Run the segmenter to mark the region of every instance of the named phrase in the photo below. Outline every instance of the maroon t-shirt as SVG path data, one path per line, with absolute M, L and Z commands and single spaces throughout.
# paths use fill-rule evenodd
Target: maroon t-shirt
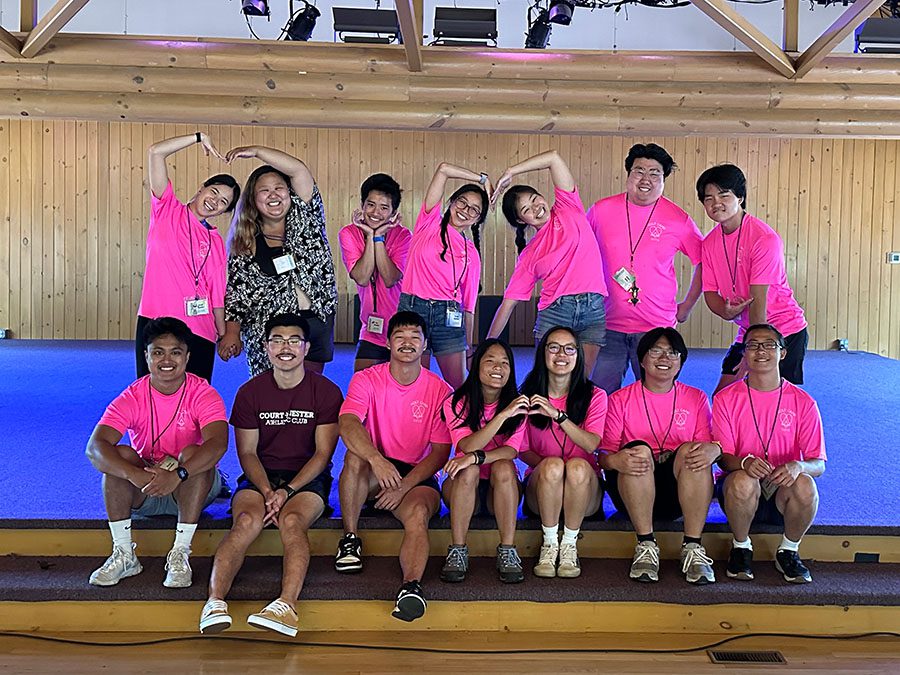
M 256 376 L 240 387 L 236 395 L 229 423 L 236 428 L 259 430 L 257 453 L 264 468 L 268 470 L 281 470 L 298 472 L 315 454 L 315 432 L 318 425 L 337 424 L 343 397 L 338 386 L 322 375 L 307 370 L 301 383 L 292 389 L 279 389 L 275 382 L 273 372 L 269 370 Z

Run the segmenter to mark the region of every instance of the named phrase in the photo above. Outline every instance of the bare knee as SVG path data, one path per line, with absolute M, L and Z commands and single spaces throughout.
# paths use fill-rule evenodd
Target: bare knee
M 726 486 L 727 494 L 729 499 L 739 502 L 754 502 L 759 499 L 760 491 L 759 481 L 743 471 L 738 471 L 729 475 Z
M 817 488 L 814 479 L 806 473 L 801 473 L 793 484 L 788 489 L 790 499 L 799 503 L 804 506 L 811 506 L 815 504 L 818 498 Z
M 543 482 L 554 483 L 559 483 L 563 481 L 565 474 L 565 463 L 563 459 L 555 457 L 550 457 L 542 460 L 539 466 L 540 470 L 538 478 Z
M 491 472 L 490 479 L 492 487 L 497 488 L 504 487 L 517 482 L 518 478 L 518 474 L 515 465 L 512 460 L 500 460 L 491 464 Z
M 343 469 L 342 468 L 341 477 L 358 477 L 367 472 L 369 467 L 368 462 L 353 453 L 349 451 L 345 453 Z
M 582 487 L 588 483 L 594 470 L 586 460 L 580 458 L 576 458 L 568 461 L 565 466 L 565 478 L 566 486 L 570 488 L 575 488 Z
M 234 516 L 233 521 L 232 530 L 244 533 L 258 533 L 263 529 L 262 518 L 258 515 L 250 512 L 246 510 L 242 510 Z
M 460 471 L 454 479 L 457 483 L 457 485 L 469 490 L 473 489 L 477 485 L 480 475 L 480 466 L 473 465 Z

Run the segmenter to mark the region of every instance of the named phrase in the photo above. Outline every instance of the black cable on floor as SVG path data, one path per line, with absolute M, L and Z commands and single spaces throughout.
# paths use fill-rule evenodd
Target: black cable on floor
M 783 633 L 751 633 L 727 637 L 709 644 L 683 648 L 657 649 L 617 648 L 613 649 L 595 648 L 496 649 L 483 650 L 471 649 L 454 649 L 406 646 L 357 644 L 322 642 L 294 642 L 265 638 L 258 638 L 230 635 L 211 636 L 195 635 L 177 636 L 125 642 L 104 642 L 73 639 L 55 636 L 4 631 L 0 631 L 0 636 L 80 646 L 103 647 L 133 647 L 202 640 L 285 645 L 300 648 L 305 647 L 343 649 L 373 650 L 399 652 L 428 653 L 447 655 L 470 655 L 474 654 L 495 655 L 583 654 L 686 654 L 716 648 L 737 641 L 750 638 L 777 638 L 848 641 L 880 637 L 900 638 L 900 633 L 884 631 L 844 635 L 818 635 Z

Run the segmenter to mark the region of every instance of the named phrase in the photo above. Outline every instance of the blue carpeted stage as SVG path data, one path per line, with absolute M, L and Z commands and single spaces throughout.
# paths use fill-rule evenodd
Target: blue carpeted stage
M 3 450 L 0 465 L 0 519 L 105 519 L 98 477 L 83 453 L 88 435 L 108 402 L 134 379 L 133 347 L 131 342 L 65 341 L 0 341 L 0 426 Z M 900 527 L 900 450 L 896 447 L 900 432 L 900 362 L 865 353 L 810 352 L 806 362 L 806 387 L 818 401 L 824 419 L 829 457 L 828 469 L 819 482 L 821 497 L 818 525 Z M 710 392 L 717 381 L 721 350 L 692 350 L 681 380 Z M 236 390 L 248 375 L 243 358 L 227 363 L 217 362 L 213 381 L 229 409 Z M 345 391 L 352 372 L 353 346 L 341 345 L 325 373 Z M 233 482 L 241 471 L 232 444 L 221 465 Z M 516 349 L 516 364 L 520 381 L 531 364 L 531 349 Z M 210 508 L 213 516 L 224 516 L 228 503 L 220 500 Z M 710 521 L 721 522 L 725 519 L 715 503 L 710 510 Z M 341 465 L 344 449 L 340 443 L 335 458 L 335 476 Z M 337 485 L 335 481 L 330 503 L 337 509 Z M 604 506 L 607 516 L 613 511 L 607 498 Z

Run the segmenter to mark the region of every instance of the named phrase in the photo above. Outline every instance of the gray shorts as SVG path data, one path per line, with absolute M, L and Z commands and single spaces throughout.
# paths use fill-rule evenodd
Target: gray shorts
M 161 497 L 148 496 L 145 500 L 138 508 L 132 510 L 132 515 L 144 517 L 162 516 L 166 515 L 171 516 L 178 516 L 178 505 L 172 494 Z M 204 504 L 204 508 L 208 506 L 219 496 L 222 486 L 222 476 L 218 468 L 215 468 L 213 482 Z
M 605 345 L 606 330 L 604 300 L 600 293 L 581 293 L 581 294 L 561 296 L 545 309 L 538 311 L 534 331 L 535 340 L 539 341 L 549 330 L 557 326 L 561 326 L 571 329 L 583 344 L 587 343 L 601 346 Z

